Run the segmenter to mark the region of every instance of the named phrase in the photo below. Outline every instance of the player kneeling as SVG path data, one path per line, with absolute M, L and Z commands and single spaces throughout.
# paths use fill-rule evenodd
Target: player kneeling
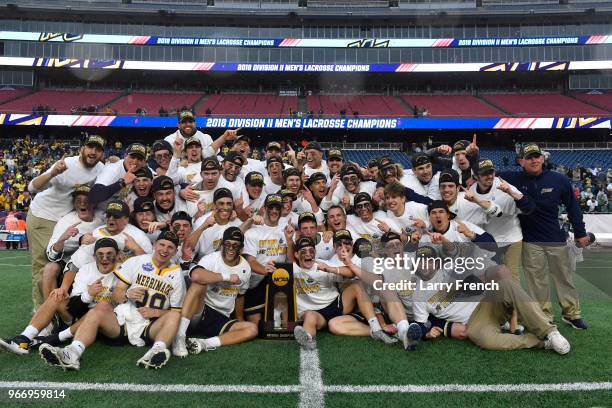
M 186 340 L 186 347 L 190 354 L 198 354 L 204 351 L 214 350 L 218 347 L 241 343 L 255 338 L 258 333 L 257 325 L 251 322 L 239 321 L 230 317 L 234 310 L 237 296 L 245 293 L 249 286 L 251 271 L 249 264 L 240 254 L 244 243 L 244 236 L 238 227 L 229 227 L 224 231 L 220 251 L 214 252 L 202 258 L 197 265 L 192 268 L 190 274 L 192 283 L 186 295 L 181 326 L 172 350 L 175 355 L 180 355 L 182 347 L 181 341 L 187 333 L 192 336 Z M 202 298 L 204 303 L 204 309 L 200 319 L 189 328 L 190 319 L 200 307 Z
M 130 343 L 137 346 L 153 343 L 151 349 L 136 362 L 138 366 L 148 368 L 160 368 L 168 362 L 170 355 L 168 348 L 176 334 L 180 320 L 180 311 L 185 290 L 183 278 L 180 267 L 170 262 L 176 253 L 179 242 L 174 232 L 164 231 L 158 237 L 155 243 L 153 254 L 149 254 L 133 257 L 123 263 L 115 273 L 118 280 L 112 295 L 112 300 L 117 303 L 122 303 L 113 310 L 112 306 L 106 302 L 100 303 L 83 318 L 71 344 L 63 349 L 46 344 L 40 346 L 40 355 L 49 365 L 75 370 L 80 369 L 80 359 L 85 349 L 94 342 L 98 333 L 109 339 L 114 344 L 125 344 Z
M 0 347 L 16 354 L 28 354 L 30 347 L 53 338 L 58 343 L 72 338 L 80 324 L 83 316 L 100 302 L 110 300 L 111 293 L 115 280 L 113 272 L 115 267 L 119 250 L 116 241 L 110 238 L 101 238 L 94 245 L 95 262 L 84 265 L 76 276 L 70 298 L 60 299 L 53 296 L 48 297 L 35 314 L 28 325 L 21 334 L 10 339 L 0 339 Z M 75 320 L 76 323 L 57 334 L 44 337 L 37 337 L 40 331 L 52 321 L 56 313 L 60 316 L 64 323 L 70 326 Z

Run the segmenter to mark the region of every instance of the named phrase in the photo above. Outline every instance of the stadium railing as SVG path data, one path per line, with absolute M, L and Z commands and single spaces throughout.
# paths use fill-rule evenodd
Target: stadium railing
M 553 150 L 591 150 L 612 149 L 612 142 L 575 142 L 569 143 L 547 142 L 539 142 L 538 145 L 544 150 L 548 149 Z
M 325 149 L 329 149 L 333 148 L 345 150 L 402 150 L 402 143 L 386 143 L 382 142 L 370 143 L 359 143 L 337 142 L 320 142 L 321 147 Z

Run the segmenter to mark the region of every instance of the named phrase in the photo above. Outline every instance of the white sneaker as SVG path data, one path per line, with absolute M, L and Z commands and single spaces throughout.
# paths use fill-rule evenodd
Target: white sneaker
M 190 355 L 191 354 L 199 354 L 204 351 L 205 352 L 216 350 L 216 347 L 210 347 L 206 344 L 205 339 L 199 338 L 186 338 L 186 347 Z
M 167 363 L 170 358 L 171 354 L 167 348 L 159 346 L 154 346 L 137 361 L 137 366 L 145 368 L 151 368 L 158 369 L 162 367 Z
M 186 344 L 186 340 L 184 336 L 176 336 L 173 342 L 172 347 L 172 354 L 177 357 L 183 358 L 187 356 L 189 353 Z
M 313 340 L 311 336 L 303 327 L 298 325 L 294 329 L 294 335 L 296 340 L 301 347 L 306 350 L 312 350 L 316 349 L 316 344 L 315 340 Z
M 561 335 L 559 331 L 555 330 L 548 334 L 545 340 L 545 349 L 552 349 L 559 354 L 563 355 L 569 353 L 571 348 L 570 344 L 566 338 Z
M 393 344 L 398 342 L 398 339 L 389 335 L 382 330 L 370 330 L 370 334 L 373 339 L 384 342 L 386 344 Z
M 42 359 L 48 364 L 52 366 L 57 366 L 62 368 L 65 370 L 74 370 L 78 371 L 80 368 L 80 361 L 76 354 L 70 348 L 70 346 L 64 348 L 54 347 L 46 343 L 39 346 L 39 353 Z

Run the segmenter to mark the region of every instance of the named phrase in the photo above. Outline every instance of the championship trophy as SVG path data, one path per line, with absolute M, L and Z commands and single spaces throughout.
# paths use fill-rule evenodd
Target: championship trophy
M 273 273 L 266 276 L 266 291 L 264 315 L 259 324 L 259 336 L 264 339 L 285 340 L 294 340 L 293 330 L 297 324 L 297 308 L 296 293 L 293 275 L 293 263 L 278 263 Z

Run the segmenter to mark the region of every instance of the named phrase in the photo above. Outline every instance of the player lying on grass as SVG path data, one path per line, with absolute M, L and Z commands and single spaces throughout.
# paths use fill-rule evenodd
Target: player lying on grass
M 50 341 L 57 343 L 71 339 L 82 321 L 82 317 L 92 308 L 102 301 L 109 301 L 115 281 L 113 272 L 115 268 L 118 252 L 117 242 L 110 238 L 103 238 L 96 241 L 94 254 L 97 261 L 87 264 L 81 268 L 75 279 L 70 297 L 66 299 L 58 300 L 50 296 L 41 306 L 21 334 L 9 339 L 0 339 L 0 347 L 17 354 L 27 354 L 32 346 Z M 65 326 L 71 326 L 51 336 L 37 337 L 40 331 L 52 321 L 57 312 Z
M 348 284 L 342 291 L 341 296 L 342 311 L 343 315 L 335 318 L 328 322 L 328 327 L 330 332 L 337 335 L 360 336 L 370 336 L 374 339 L 389 344 L 396 343 L 397 339 L 384 332 L 376 316 L 373 305 L 360 282 L 356 281 Z M 348 278 L 354 275 L 346 266 L 347 259 L 356 264 L 361 265 L 361 259 L 353 253 L 353 242 L 351 234 L 348 230 L 342 229 L 335 232 L 333 238 L 334 249 L 336 253 L 329 261 L 317 261 L 318 269 L 325 272 L 341 275 L 343 272 Z
M 168 348 L 176 334 L 180 320 L 180 312 L 185 290 L 183 277 L 179 266 L 172 263 L 172 258 L 176 253 L 179 242 L 177 236 L 171 231 L 162 231 L 155 243 L 153 254 L 147 254 L 130 258 L 115 271 L 117 281 L 111 299 L 116 303 L 120 303 L 114 310 L 109 302 L 101 302 L 83 318 L 71 344 L 64 348 L 55 347 L 48 344 L 41 344 L 39 351 L 41 357 L 50 365 L 72 370 L 79 370 L 81 357 L 86 348 L 93 344 L 99 332 L 113 344 L 132 344 L 138 346 L 153 343 L 151 348 L 137 362 L 138 366 L 148 368 L 160 368 L 168 362 L 170 355 Z
M 549 321 L 538 305 L 513 278 L 511 270 L 502 265 L 487 268 L 484 281 L 497 283 L 500 288 L 484 292 L 465 287 L 462 282 L 468 282 L 469 278 L 463 274 L 441 268 L 441 259 L 433 247 L 423 247 L 418 249 L 423 261 L 418 264 L 416 271 L 419 278 L 426 283 L 417 285 L 414 297 L 414 319 L 425 326 L 430 315 L 447 322 L 445 329 L 453 333 L 453 337 L 468 338 L 475 344 L 484 349 L 497 350 L 509 350 L 538 347 L 553 350 L 560 354 L 567 354 L 570 350 L 570 344 Z M 511 315 L 513 309 L 517 311 L 519 318 L 524 324 L 528 332 L 523 335 L 518 335 L 502 332 L 501 326 Z M 428 334 L 431 339 L 441 335 L 441 329 L 434 326 Z M 439 289 L 439 285 L 434 288 L 433 283 L 451 283 L 446 289 Z M 470 281 L 474 283 L 483 283 L 473 276 Z M 459 327 L 455 327 L 455 323 L 459 323 Z
M 241 251 L 244 244 L 244 236 L 239 227 L 231 226 L 224 231 L 220 250 L 205 256 L 190 271 L 191 283 L 184 301 L 182 316 L 179 330 L 173 346 L 174 355 L 184 357 L 188 353 L 197 354 L 220 347 L 244 342 L 255 338 L 258 333 L 257 325 L 251 322 L 239 321 L 230 317 L 234 309 L 237 296 L 245 293 L 248 288 L 251 274 L 251 268 L 248 263 L 241 255 Z M 204 305 L 204 310 L 194 323 L 189 327 L 192 318 L 202 307 L 202 300 Z M 186 334 L 191 337 L 185 340 Z

